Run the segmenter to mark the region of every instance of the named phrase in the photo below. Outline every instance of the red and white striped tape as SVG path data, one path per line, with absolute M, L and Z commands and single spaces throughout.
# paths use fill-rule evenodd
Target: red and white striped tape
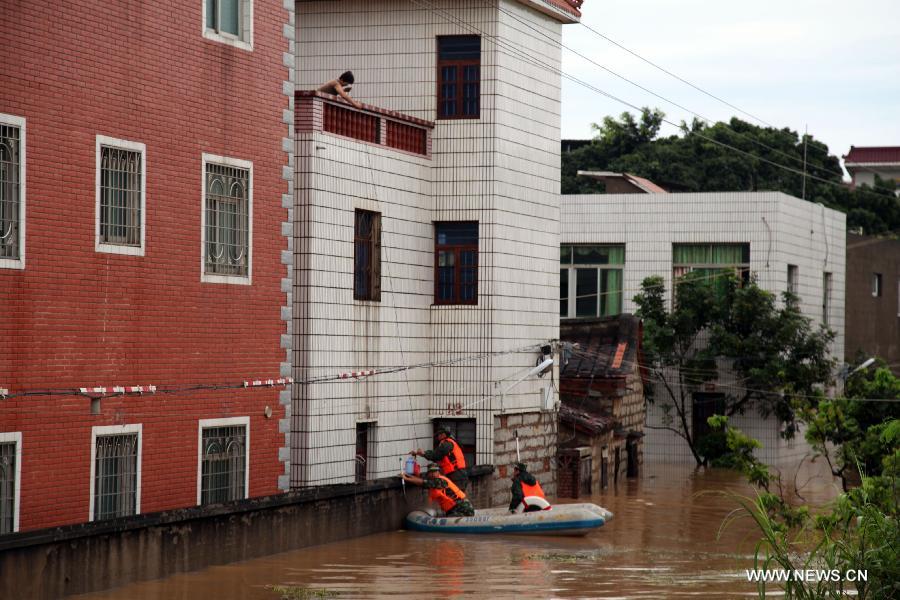
M 243 387 L 268 387 L 276 385 L 288 385 L 293 383 L 293 378 L 280 378 L 278 379 L 256 380 L 243 382 Z
M 341 373 L 339 375 L 339 379 L 357 378 L 369 376 L 376 374 L 376 370 L 366 370 L 364 371 L 356 371 Z

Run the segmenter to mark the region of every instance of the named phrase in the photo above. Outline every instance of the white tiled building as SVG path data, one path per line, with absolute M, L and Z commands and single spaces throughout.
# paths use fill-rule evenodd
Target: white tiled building
M 675 264 L 676 245 L 705 246 L 720 249 L 754 274 L 761 287 L 779 295 L 790 288 L 799 296 L 801 309 L 817 325 L 825 319 L 836 335 L 831 352 L 840 361 L 844 353 L 845 214 L 777 192 L 577 195 L 563 196 L 561 204 L 561 242 L 563 246 L 613 245 L 602 254 L 613 258 L 597 268 L 602 277 L 605 270 L 620 271 L 594 280 L 598 297 L 608 297 L 607 302 L 594 308 L 632 313 L 638 308 L 633 301 L 643 279 L 654 274 L 664 277 L 667 294 L 671 294 L 673 277 L 691 268 L 715 268 L 715 265 Z M 788 443 L 779 438 L 776 423 L 764 421 L 752 410 L 732 418 L 730 422 L 764 443 L 759 456 L 769 462 L 797 461 L 808 449 L 801 436 Z M 670 431 L 647 429 L 643 453 L 648 460 L 693 460 L 687 445 Z M 577 264 L 571 264 L 563 278 L 562 317 L 588 316 L 592 300 L 584 279 L 581 291 L 576 276 Z M 663 416 L 658 405 L 648 407 L 648 426 L 661 425 Z M 723 376 L 720 386 L 740 385 Z
M 549 459 L 555 452 L 555 412 L 541 410 L 549 380 L 530 376 L 501 399 L 498 392 L 537 363 L 540 345 L 558 337 L 557 270 L 559 239 L 560 40 L 562 23 L 577 21 L 577 12 L 562 0 L 477 2 L 471 1 L 346 0 L 297 2 L 295 58 L 296 90 L 312 90 L 349 69 L 356 75 L 352 95 L 367 106 L 361 111 L 320 95 L 299 93 L 295 101 L 295 156 L 292 332 L 285 343 L 293 349 L 293 376 L 299 380 L 459 359 L 463 362 L 294 387 L 292 403 L 290 482 L 293 487 L 394 475 L 399 469 L 399 458 L 414 446 L 431 448 L 434 421 L 459 427 L 459 439 L 477 464 L 503 464 L 516 454 L 502 430 L 501 411 L 521 427 L 519 435 L 542 447 L 527 458 L 550 473 Z M 366 461 L 365 474 L 358 472 L 355 456 Z

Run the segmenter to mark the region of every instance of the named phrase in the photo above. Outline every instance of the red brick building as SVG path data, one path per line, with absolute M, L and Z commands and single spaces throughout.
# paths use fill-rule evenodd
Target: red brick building
M 293 11 L 280 0 L 179 0 L 167 3 L 82 1 L 49 4 L 13 0 L 0 3 L 0 269 L 0 534 L 276 493 L 286 485 L 288 393 L 277 379 L 291 374 L 284 342 L 290 319 L 290 234 Z

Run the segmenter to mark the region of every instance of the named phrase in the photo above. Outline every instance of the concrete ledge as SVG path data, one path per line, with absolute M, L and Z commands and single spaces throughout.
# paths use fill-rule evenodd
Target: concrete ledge
M 172 510 L 98 522 L 44 529 L 0 536 L 0 598 L 55 598 L 112 588 L 138 581 L 161 578 L 175 574 L 325 543 L 397 529 L 408 512 L 420 504 L 424 497 L 409 491 L 403 496 L 399 476 L 356 484 L 343 484 L 301 489 L 285 493 L 222 504 Z M 493 466 L 476 466 L 469 470 L 472 481 L 469 494 L 479 507 L 491 496 Z

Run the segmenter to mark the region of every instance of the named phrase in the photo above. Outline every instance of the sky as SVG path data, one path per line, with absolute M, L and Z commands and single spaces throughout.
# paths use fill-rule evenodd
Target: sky
M 900 0 L 863 0 L 838 2 L 831 0 L 757 0 L 750 2 L 724 0 L 584 0 L 582 23 L 699 87 L 772 125 L 808 132 L 828 145 L 830 153 L 841 156 L 852 146 L 900 145 Z M 564 26 L 562 43 L 600 64 L 707 119 L 728 121 L 734 115 L 758 125 L 764 124 L 696 90 L 623 51 L 579 24 Z M 562 138 L 591 138 L 591 124 L 632 109 L 563 78 L 562 99 Z M 564 49 L 562 71 L 635 105 L 661 108 L 674 123 L 694 118 L 692 114 L 635 87 Z M 663 126 L 662 135 L 676 133 L 672 126 Z

